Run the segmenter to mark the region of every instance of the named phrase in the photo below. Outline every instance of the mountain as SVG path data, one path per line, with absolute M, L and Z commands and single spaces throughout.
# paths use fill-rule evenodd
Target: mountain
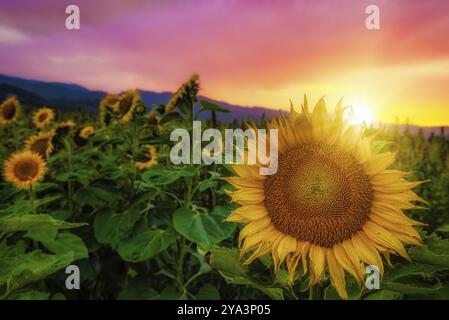
M 93 91 L 76 84 L 40 81 L 21 78 L 4 75 L 0 75 L 0 99 L 2 100 L 9 95 L 16 95 L 20 100 L 29 105 L 37 107 L 45 105 L 60 109 L 83 109 L 91 111 L 97 110 L 99 104 L 101 100 L 107 93 L 102 91 Z M 235 105 L 201 96 L 200 98 L 217 104 L 229 110 L 231 112 L 218 114 L 219 121 L 231 121 L 235 119 L 245 119 L 247 118 L 256 119 L 260 118 L 263 114 L 278 114 L 278 111 L 274 111 L 263 107 L 251 107 Z M 150 107 L 156 104 L 166 104 L 172 96 L 172 92 L 157 92 L 140 90 L 143 101 Z

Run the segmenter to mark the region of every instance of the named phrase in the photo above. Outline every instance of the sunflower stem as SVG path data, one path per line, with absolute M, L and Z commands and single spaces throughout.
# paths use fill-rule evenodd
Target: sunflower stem
M 36 197 L 35 190 L 32 185 L 31 187 L 30 185 L 29 192 L 29 196 L 30 204 L 32 211 L 33 214 L 37 214 L 37 208 L 35 206 L 35 199 Z
M 311 287 L 309 291 L 309 300 L 322 300 L 322 293 L 321 286 L 317 284 Z
M 72 146 L 70 142 L 66 139 L 64 139 L 64 143 L 66 150 L 68 158 L 68 166 L 69 172 L 72 172 L 73 168 L 73 155 Z M 67 183 L 68 183 L 68 200 L 69 212 L 70 216 L 72 216 L 73 210 L 73 182 L 70 178 Z

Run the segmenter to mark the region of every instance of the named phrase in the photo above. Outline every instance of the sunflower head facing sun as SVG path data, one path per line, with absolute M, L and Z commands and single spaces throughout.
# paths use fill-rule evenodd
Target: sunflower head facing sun
M 114 111 L 118 116 L 121 123 L 125 124 L 130 122 L 133 118 L 137 107 L 140 103 L 141 99 L 138 90 L 128 90 L 120 96 L 120 98 L 114 107 Z
M 149 168 L 157 164 L 157 153 L 155 147 L 151 145 L 146 145 L 145 147 L 146 151 L 144 156 L 145 160 L 141 161 L 137 161 L 135 164 L 137 168 L 141 170 Z
M 14 123 L 17 119 L 19 115 L 20 111 L 20 104 L 16 97 L 8 97 L 0 106 L 0 125 L 4 124 L 5 125 Z
M 52 141 L 55 135 L 54 131 L 47 132 L 40 132 L 39 134 L 32 136 L 27 139 L 26 144 L 25 150 L 28 150 L 38 154 L 45 160 L 49 160 L 48 159 L 53 150 L 53 143 Z
M 269 176 L 259 175 L 259 165 L 233 165 L 236 175 L 228 180 L 237 190 L 229 192 L 233 200 L 240 205 L 226 220 L 244 224 L 239 239 L 241 255 L 247 257 L 245 263 L 250 263 L 256 258 L 271 253 L 276 273 L 284 263 L 288 271 L 290 284 L 302 276 L 309 275 L 309 288 L 322 280 L 326 273 L 341 298 L 348 299 L 345 278 L 347 272 L 360 283 L 364 278 L 366 265 L 376 265 L 383 274 L 383 256 L 388 263 L 390 254 L 397 254 L 409 260 L 404 244 L 419 245 L 422 239 L 414 227 L 421 224 L 404 215 L 403 210 L 417 207 L 413 202 L 425 202 L 411 190 L 420 183 L 405 180 L 409 173 L 387 169 L 395 160 L 395 154 L 389 152 L 381 153 L 374 151 L 374 136 L 367 136 L 361 127 L 346 123 L 343 117 L 343 108 L 338 104 L 333 114 L 328 113 L 323 99 L 309 112 L 306 98 L 300 114 L 292 110 L 289 118 L 283 116 L 279 119 L 273 119 L 267 127 L 278 130 L 278 172 Z
M 5 162 L 4 169 L 4 176 L 5 180 L 13 184 L 17 189 L 30 189 L 38 182 L 42 180 L 47 170 L 46 162 L 36 153 L 27 150 L 14 154 Z
M 50 108 L 46 107 L 43 107 L 36 111 L 33 117 L 33 122 L 37 129 L 42 129 L 46 127 L 52 123 L 55 117 L 54 111 Z

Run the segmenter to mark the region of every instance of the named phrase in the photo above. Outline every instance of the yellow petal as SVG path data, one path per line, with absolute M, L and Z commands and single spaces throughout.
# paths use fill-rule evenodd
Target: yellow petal
M 241 189 L 246 188 L 258 188 L 263 189 L 264 185 L 264 180 L 257 178 L 249 178 L 233 177 L 229 177 L 224 179 L 225 180 L 237 188 Z
M 240 219 L 245 220 L 245 222 L 251 221 L 255 221 L 267 217 L 268 213 L 267 209 L 263 206 L 259 205 L 245 205 L 238 208 L 233 211 L 232 216 L 233 218 L 230 220 L 230 217 L 225 220 L 229 221 L 234 221 L 234 219 Z
M 368 264 L 377 266 L 383 275 L 383 266 L 382 261 L 377 251 L 370 242 L 363 237 L 356 233 L 351 239 L 355 250 L 356 250 L 362 260 L 363 261 Z
M 395 153 L 383 153 L 372 156 L 369 160 L 366 161 L 365 166 L 365 172 L 369 175 L 374 175 L 379 173 L 386 169 L 394 163 L 395 157 Z
M 391 233 L 387 230 L 380 226 L 368 220 L 363 226 L 363 230 L 367 237 L 373 242 L 379 243 L 381 245 L 396 252 L 406 259 L 410 260 L 410 259 L 405 249 L 402 244 L 397 238 L 393 237 Z
M 245 238 L 250 235 L 255 233 L 262 232 L 265 228 L 270 227 L 272 228 L 271 219 L 267 217 L 248 223 L 245 227 L 244 226 L 240 232 L 240 237 Z
M 333 252 L 336 259 L 338 263 L 342 268 L 348 272 L 355 278 L 359 285 L 362 279 L 359 275 L 358 271 L 349 258 L 345 250 L 341 244 L 338 244 L 333 247 Z
M 343 270 L 338 263 L 333 253 L 333 249 L 326 249 L 326 260 L 328 268 L 329 274 L 330 279 L 332 283 L 340 297 L 346 300 L 349 298 L 346 291 L 345 280 L 345 275 Z
M 241 189 L 234 191 L 227 191 L 227 193 L 231 196 L 232 200 L 233 201 L 243 205 L 255 205 L 263 203 L 265 197 L 264 190 L 255 188 L 244 188 L 246 189 Z
M 285 259 L 288 254 L 295 251 L 296 250 L 297 240 L 294 238 L 288 235 L 286 235 L 286 236 L 282 238 L 276 246 L 273 246 L 273 250 L 274 270 L 276 274 L 279 270 L 280 266 Z
M 311 245 L 309 253 L 310 263 L 311 276 L 310 279 L 309 286 L 311 286 L 320 281 L 322 277 L 324 272 L 325 262 L 325 252 L 323 248 L 321 246 L 317 245 Z

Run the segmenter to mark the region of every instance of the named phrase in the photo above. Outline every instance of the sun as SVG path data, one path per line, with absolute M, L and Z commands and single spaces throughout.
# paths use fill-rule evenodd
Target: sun
M 373 109 L 369 104 L 364 101 L 358 101 L 356 100 L 349 109 L 349 115 L 350 117 L 349 122 L 352 124 L 363 124 L 370 125 L 374 123 L 375 121 L 374 113 Z

